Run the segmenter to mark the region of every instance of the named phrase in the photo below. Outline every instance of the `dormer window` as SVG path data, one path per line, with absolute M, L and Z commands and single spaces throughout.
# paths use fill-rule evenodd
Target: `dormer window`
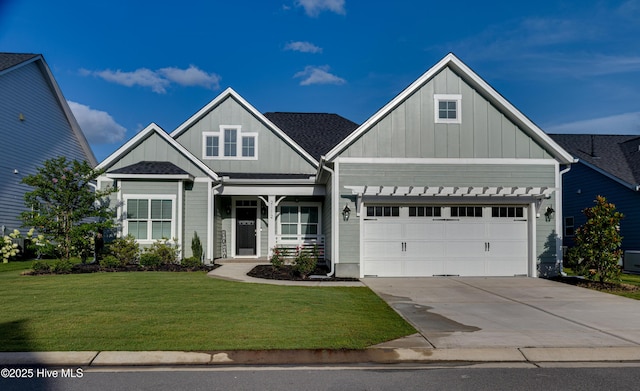
M 462 96 L 458 94 L 436 94 L 434 97 L 434 113 L 435 123 L 450 123 L 457 124 L 461 123 L 461 102 Z
M 253 160 L 257 159 L 257 133 L 251 132 L 243 132 L 241 126 L 237 125 L 221 125 L 218 132 L 203 132 L 203 159 L 224 159 Z

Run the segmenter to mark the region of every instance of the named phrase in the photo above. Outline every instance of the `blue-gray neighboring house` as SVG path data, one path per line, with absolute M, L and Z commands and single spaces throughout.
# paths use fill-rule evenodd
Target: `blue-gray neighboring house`
M 97 165 L 96 159 L 84 135 L 70 109 L 43 56 L 38 54 L 0 53 L 0 138 L 2 142 L 2 150 L 0 154 L 0 232 L 3 227 L 6 233 L 21 227 L 21 222 L 17 217 L 24 209 L 24 193 L 31 189 L 19 182 L 24 176 L 36 173 L 37 168 L 47 159 L 64 156 L 71 160 L 86 160 L 93 166 Z
M 557 134 L 552 134 L 552 138 L 577 159 L 577 163 L 572 165 L 571 170 L 563 176 L 563 215 L 564 246 L 573 247 L 575 229 L 584 224 L 587 220 L 581 210 L 594 205 L 595 198 L 599 195 L 604 196 L 610 202 L 616 205 L 616 209 L 626 215 L 620 225 L 620 232 L 623 237 L 622 249 L 626 251 L 640 251 L 640 136 L 636 135 Z
M 201 239 L 207 262 L 220 258 L 267 259 L 275 247 L 316 247 L 334 275 L 341 277 L 391 277 L 449 275 L 472 276 L 550 276 L 561 271 L 561 175 L 574 158 L 453 54 L 447 55 L 360 125 L 332 113 L 262 113 L 231 88 L 227 89 L 169 134 L 155 124 L 149 125 L 98 165 L 107 172 L 98 180 L 99 187 L 114 186 L 118 189 L 114 202 L 122 234 L 132 234 L 143 246 L 163 237 L 176 239 L 186 257 L 191 255 L 190 242 L 195 231 Z

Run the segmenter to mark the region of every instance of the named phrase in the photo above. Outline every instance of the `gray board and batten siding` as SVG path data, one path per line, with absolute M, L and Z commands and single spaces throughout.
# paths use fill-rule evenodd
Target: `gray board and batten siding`
M 17 217 L 24 209 L 24 193 L 33 189 L 20 183 L 25 176 L 35 174 L 46 160 L 63 156 L 70 160 L 86 161 L 95 166 L 95 158 L 86 145 L 86 140 L 80 140 L 70 123 L 70 119 L 61 104 L 67 104 L 59 100 L 54 82 L 47 77 L 47 71 L 42 61 L 37 60 L 0 73 L 0 93 L 2 100 L 0 107 L 0 138 L 4 140 L 0 170 L 0 226 L 4 226 L 7 234 L 14 229 L 20 229 L 22 223 Z
M 445 68 L 395 108 L 340 154 L 341 157 L 452 158 L 513 158 L 552 159 L 551 155 L 512 121 L 501 112 L 476 90 L 472 88 L 459 76 L 449 68 Z M 434 94 L 461 94 L 461 124 L 435 123 Z
M 111 164 L 107 171 L 112 171 L 145 161 L 169 162 L 174 164 L 195 177 L 206 177 L 206 174 L 194 163 L 171 145 L 168 142 L 155 132 L 150 132 L 148 137 L 147 137 L 128 153 L 123 155 L 121 158 Z
M 213 108 L 201 118 L 196 121 L 187 129 L 174 138 L 195 156 L 202 160 L 205 164 L 216 172 L 257 173 L 302 173 L 315 174 L 317 170 L 315 166 L 304 158 L 293 148 L 269 128 L 265 124 L 231 96 L 229 96 Z M 203 157 L 203 132 L 220 132 L 220 125 L 233 126 L 241 125 L 241 132 L 257 133 L 257 159 L 253 160 L 245 159 L 230 159 L 226 158 L 210 159 Z

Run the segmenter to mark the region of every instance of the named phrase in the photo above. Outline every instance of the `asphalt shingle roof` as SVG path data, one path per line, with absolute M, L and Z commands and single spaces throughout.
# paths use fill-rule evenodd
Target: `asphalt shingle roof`
M 635 185 L 640 184 L 640 136 L 634 135 L 559 134 L 549 134 L 553 139 L 576 158 L 588 163 L 630 184 Z
M 2 71 L 29 60 L 39 55 L 37 54 L 32 54 L 12 53 L 0 52 L 0 71 Z
M 325 154 L 355 130 L 359 125 L 343 117 L 336 114 L 324 113 L 303 113 L 281 112 L 270 112 L 263 114 L 297 143 L 313 157 L 319 160 L 321 156 Z
M 189 173 L 170 162 L 162 161 L 142 161 L 137 163 L 124 167 L 110 171 L 109 173 L 124 174 L 147 174 L 156 175 L 184 175 Z

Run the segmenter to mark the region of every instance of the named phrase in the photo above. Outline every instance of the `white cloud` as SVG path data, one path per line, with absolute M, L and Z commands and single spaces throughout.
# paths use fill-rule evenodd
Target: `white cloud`
M 294 78 L 300 78 L 304 79 L 300 82 L 300 85 L 325 84 L 333 84 L 338 85 L 345 84 L 346 80 L 339 77 L 328 72 L 330 68 L 327 65 L 318 67 L 312 66 L 306 66 L 304 70 L 299 72 L 294 75 Z
M 163 78 L 153 71 L 146 68 L 141 68 L 131 72 L 127 72 L 107 70 L 94 72 L 93 74 L 104 79 L 104 80 L 129 87 L 137 85 L 145 87 L 150 87 L 155 93 L 166 93 L 166 88 L 170 83 L 169 81 Z
M 622 114 L 567 123 L 548 126 L 544 128 L 547 133 L 556 134 L 556 133 L 563 134 L 640 134 L 640 112 L 631 112 Z
M 288 43 L 285 47 L 285 50 L 296 51 L 306 53 L 321 53 L 323 49 L 309 42 L 303 41 L 296 41 Z
M 126 132 L 126 128 L 118 124 L 107 112 L 93 109 L 88 106 L 79 103 L 68 101 L 69 106 L 90 144 L 107 144 L 118 143 L 124 139 Z
M 200 86 L 211 89 L 219 89 L 220 76 L 213 73 L 209 74 L 192 65 L 190 65 L 188 69 L 183 70 L 175 67 L 162 68 L 157 72 L 168 80 L 183 86 Z
M 135 86 L 149 87 L 154 92 L 161 94 L 166 93 L 168 87 L 173 83 L 183 86 L 197 86 L 209 89 L 219 89 L 220 76 L 214 73 L 209 74 L 201 70 L 194 65 L 190 65 L 188 69 L 183 69 L 172 67 L 163 68 L 155 71 L 145 68 L 140 68 L 131 72 L 124 72 L 120 70 L 114 71 L 110 70 L 96 71 L 80 70 L 81 75 L 92 75 L 97 76 L 107 81 L 130 87 Z
M 304 8 L 306 14 L 311 17 L 317 17 L 321 12 L 326 10 L 342 15 L 346 15 L 345 4 L 345 0 L 296 0 L 296 5 Z

